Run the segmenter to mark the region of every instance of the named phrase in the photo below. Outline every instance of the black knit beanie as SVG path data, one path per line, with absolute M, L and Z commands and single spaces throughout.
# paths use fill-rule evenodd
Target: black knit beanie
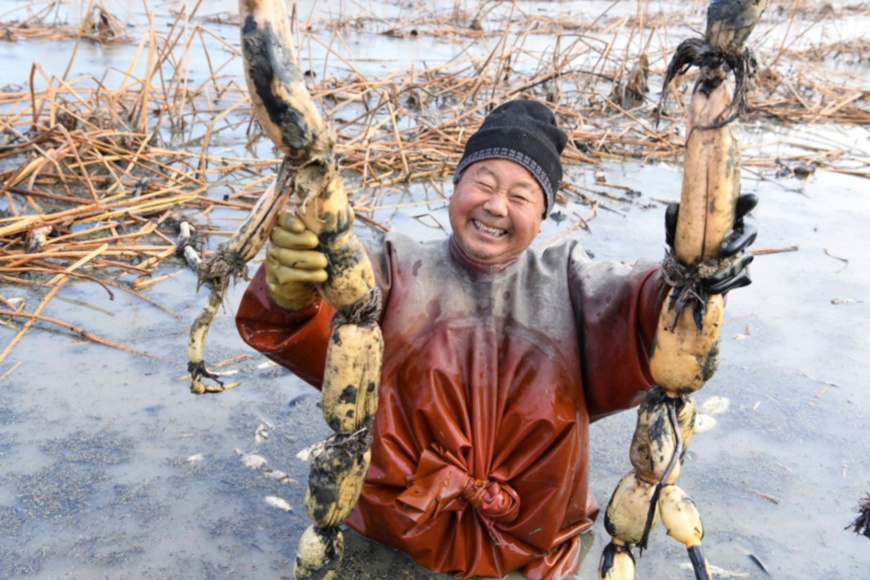
M 484 120 L 478 131 L 468 139 L 463 155 L 456 168 L 454 183 L 458 182 L 463 171 L 474 162 L 496 158 L 513 161 L 525 167 L 536 179 L 544 192 L 545 199 L 544 216 L 548 214 L 553 205 L 556 193 L 560 186 L 563 171 L 560 156 L 566 145 L 567 135 L 557 127 L 555 117 L 550 108 L 540 102 L 524 99 L 519 99 L 502 104 L 491 112 Z

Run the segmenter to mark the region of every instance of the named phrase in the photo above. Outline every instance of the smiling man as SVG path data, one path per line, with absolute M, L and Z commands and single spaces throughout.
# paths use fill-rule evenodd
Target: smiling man
M 450 220 L 457 245 L 469 259 L 481 265 L 496 266 L 512 262 L 529 246 L 540 230 L 544 212 L 545 200 L 541 187 L 524 167 L 514 162 L 501 159 L 485 159 L 477 162 L 470 166 L 456 186 L 449 208 Z
M 564 578 L 577 570 L 581 533 L 592 525 L 599 508 L 589 491 L 588 428 L 591 421 L 637 404 L 650 384 L 649 355 L 659 313 L 663 285 L 655 265 L 628 267 L 614 263 L 592 263 L 576 241 L 569 241 L 540 253 L 528 249 L 553 205 L 562 177 L 561 155 L 567 139 L 547 105 L 520 99 L 495 108 L 468 142 L 456 171 L 449 212 L 453 233 L 447 240 L 423 244 L 393 232 L 367 247 L 382 294 L 381 326 L 385 344 L 379 407 L 374 423 L 371 466 L 359 503 L 348 524 L 361 534 L 404 551 L 431 571 L 498 578 L 518 569 L 528 578 Z M 236 317 L 239 331 L 248 343 L 316 387 L 321 383 L 332 309 L 316 296 L 314 284 L 326 280 L 326 259 L 317 249 L 317 238 L 294 218 L 282 215 L 264 265 L 247 290 Z
M 557 127 L 553 114 L 547 107 L 536 101 L 519 100 L 507 103 L 496 109 L 486 118 L 481 128 L 467 142 L 463 156 L 457 167 L 454 180 L 456 187 L 450 202 L 449 213 L 453 234 L 458 246 L 468 258 L 482 265 L 498 265 L 510 263 L 526 250 L 540 230 L 541 224 L 553 203 L 562 178 L 561 154 L 567 141 L 567 135 Z

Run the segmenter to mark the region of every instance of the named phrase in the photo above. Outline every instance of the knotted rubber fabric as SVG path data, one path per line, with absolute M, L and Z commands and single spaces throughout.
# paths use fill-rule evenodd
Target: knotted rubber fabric
M 520 497 L 508 484 L 489 480 L 481 480 L 471 477 L 460 459 L 439 445 L 433 443 L 432 448 L 423 451 L 416 473 L 409 481 L 411 485 L 408 489 L 397 497 L 397 502 L 405 511 L 406 515 L 420 525 L 446 511 L 458 511 L 466 509 L 466 505 L 472 507 L 483 521 L 489 525 L 496 523 L 510 523 L 518 516 L 520 504 Z

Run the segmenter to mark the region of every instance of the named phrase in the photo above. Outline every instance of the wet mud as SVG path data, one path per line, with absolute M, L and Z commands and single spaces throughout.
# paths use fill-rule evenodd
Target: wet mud
M 110 302 L 102 290 L 82 284 L 72 285 L 68 296 L 93 308 L 84 310 L 57 301 L 57 314 L 157 356 L 159 360 L 137 357 L 80 341 L 62 332 L 31 331 L 15 352 L 13 361 L 22 363 L 2 384 L 0 405 L 0 577 L 279 577 L 291 574 L 297 538 L 309 523 L 303 504 L 309 466 L 295 455 L 331 434 L 319 408 L 319 393 L 244 346 L 236 335 L 231 314 L 243 287 L 232 288 L 226 310 L 219 312 L 212 330 L 213 361 L 246 357 L 219 369 L 227 380 L 243 380 L 239 389 L 211 397 L 195 397 L 187 392 L 185 330 L 200 306 L 193 273 L 157 284 L 148 296 L 179 314 L 176 319 L 125 294 Z M 694 436 L 679 481 L 698 505 L 706 527 L 705 550 L 711 564 L 749 578 L 765 578 L 755 558 L 780 578 L 856 578 L 870 565 L 865 539 L 843 529 L 854 517 L 852 509 L 869 482 L 868 395 L 859 378 L 870 373 L 866 335 L 870 321 L 865 290 L 870 284 L 870 255 L 857 241 L 870 214 L 863 181 L 821 172 L 795 193 L 777 179 L 744 183 L 763 199 L 754 217 L 760 232 L 757 249 L 798 245 L 799 251 L 759 256 L 751 267 L 754 284 L 728 297 L 719 371 L 696 398 L 726 397 L 732 402 L 713 430 Z M 626 259 L 663 253 L 663 206 L 647 209 L 627 205 L 616 213 L 603 213 L 591 222 L 592 234 L 577 234 L 598 259 Z M 592 425 L 592 491 L 604 505 L 614 485 L 630 467 L 628 451 L 636 415 L 629 411 Z M 347 533 L 347 578 L 438 578 L 392 550 Z M 675 196 L 676 167 L 634 163 L 606 166 L 609 180 L 634 185 L 646 198 Z M 686 551 L 657 528 L 637 568 L 644 577 L 688 578 Z M 600 520 L 586 540 L 592 546 L 579 578 L 591 578 L 607 538 Z M 378 220 L 416 226 L 404 230 L 423 238 L 436 235 L 386 209 Z M 430 215 L 447 224 L 444 204 L 433 204 Z M 292 510 L 274 508 L 265 498 L 284 498 Z M 395 194 L 417 198 L 428 194 L 423 187 Z M 560 227 L 550 218 L 540 240 Z M 584 179 L 584 171 L 572 168 L 573 179 Z M 829 256 L 846 257 L 848 265 Z M 244 460 L 254 454 L 263 462 Z

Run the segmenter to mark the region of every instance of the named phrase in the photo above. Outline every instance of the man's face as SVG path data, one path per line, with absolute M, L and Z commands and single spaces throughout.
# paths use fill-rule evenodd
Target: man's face
M 460 248 L 469 259 L 483 265 L 499 265 L 513 261 L 528 247 L 539 232 L 543 220 L 544 196 L 542 189 L 529 171 L 517 163 L 502 159 L 491 159 L 475 162 L 464 171 L 450 200 L 449 215 L 455 238 Z

